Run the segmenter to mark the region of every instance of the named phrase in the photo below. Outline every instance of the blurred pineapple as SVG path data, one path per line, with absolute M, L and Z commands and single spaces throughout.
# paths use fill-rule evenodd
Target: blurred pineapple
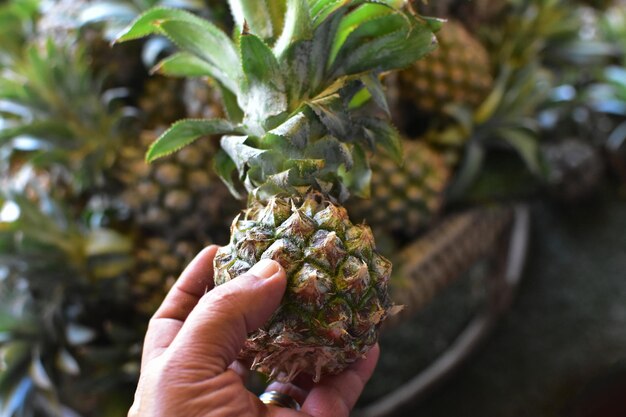
M 428 56 L 398 74 L 397 85 L 392 85 L 392 91 L 397 93 L 397 97 L 392 97 L 396 103 L 400 119 L 400 126 L 410 130 L 409 125 L 417 118 L 428 118 L 431 125 L 433 123 L 432 118 L 439 119 L 445 118 L 448 107 L 452 105 L 473 108 L 477 106 L 486 98 L 493 86 L 492 68 L 488 53 L 478 40 L 468 32 L 458 20 L 450 20 L 444 24 L 442 29 L 437 33 L 438 48 Z
M 383 155 L 376 155 L 370 160 L 372 172 L 370 198 L 365 200 L 356 200 L 347 206 L 356 221 L 364 219 L 377 234 L 392 233 L 395 237 L 412 238 L 425 229 L 440 213 L 443 207 L 445 190 L 449 182 L 451 171 L 442 154 L 425 143 L 413 141 L 404 141 L 404 161 L 400 166 L 390 158 Z

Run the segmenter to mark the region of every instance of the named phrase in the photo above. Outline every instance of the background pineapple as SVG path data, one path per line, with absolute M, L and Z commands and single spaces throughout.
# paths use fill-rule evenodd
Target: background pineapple
M 399 105 L 402 109 L 404 118 L 410 123 L 416 116 L 429 117 L 428 115 L 443 117 L 446 112 L 445 107 L 451 105 L 475 107 L 482 103 L 493 87 L 492 67 L 488 53 L 482 44 L 464 28 L 463 24 L 456 20 L 449 20 L 437 34 L 439 48 L 423 60 L 418 61 L 406 70 L 399 72 L 397 79 L 397 89 L 399 93 Z
M 266 13 L 237 15 L 240 33 L 234 43 L 208 23 L 189 14 L 156 9 L 145 14 L 119 38 L 125 41 L 149 33 L 164 33 L 186 50 L 166 60 L 160 67 L 164 73 L 184 74 L 183 62 L 201 59 L 207 75 L 217 78 L 230 95 L 237 94 L 237 103 L 226 100 L 231 119 L 188 120 L 177 123 L 152 145 L 147 158 L 157 159 L 207 134 L 224 133 L 215 165 L 225 181 L 232 183 L 235 171 L 250 194 L 247 208 L 233 223 L 230 243 L 218 251 L 215 260 L 215 280 L 218 285 L 238 276 L 262 258 L 278 260 L 290 276 L 286 298 L 270 322 L 249 337 L 242 355 L 253 360 L 253 368 L 288 382 L 301 372 L 311 374 L 317 382 L 322 374 L 339 372 L 366 352 L 375 342 L 381 322 L 393 309 L 386 290 L 392 265 L 376 251 L 370 227 L 351 223 L 345 210 L 340 204 L 349 190 L 364 192 L 369 174 L 365 151 L 378 141 L 397 154 L 399 137 L 387 120 L 349 107 L 357 92 L 368 91 L 385 108 L 376 72 L 403 67 L 433 49 L 432 26 L 440 23 L 420 20 L 389 5 L 361 0 L 342 4 L 330 2 L 311 5 L 304 2 L 288 2 L 285 22 L 271 24 L 262 16 L 276 16 L 273 3 L 262 5 Z M 192 26 L 208 38 L 188 39 L 185 35 Z M 283 36 L 273 30 L 283 26 Z
M 372 176 L 370 198 L 366 200 L 353 199 L 348 207 L 355 220 L 364 219 L 377 234 L 393 233 L 396 238 L 412 239 L 435 219 L 443 207 L 445 191 L 450 179 L 451 170 L 440 151 L 423 142 L 415 141 L 404 141 L 404 163 L 400 166 L 390 158 L 383 155 L 377 155 L 371 158 Z
M 72 266 L 51 276 L 51 269 L 27 268 L 25 292 L 35 300 L 25 305 L 24 312 L 11 310 L 12 315 L 42 315 L 43 295 L 52 293 L 44 284 L 48 281 L 58 286 L 58 328 L 42 331 L 40 339 L 27 339 L 23 349 L 33 354 L 34 369 L 18 356 L 5 357 L 12 370 L 11 379 L 0 383 L 0 411 L 12 414 L 12 404 L 25 412 L 38 411 L 46 415 L 68 407 L 89 415 L 119 415 L 127 410 L 133 387 L 137 379 L 140 348 L 148 318 L 159 305 L 170 285 L 191 258 L 207 243 L 227 239 L 228 227 L 223 216 L 230 219 L 240 206 L 210 169 L 205 159 L 214 151 L 210 141 L 198 142 L 196 147 L 200 160 L 192 148 L 152 166 L 145 164 L 143 146 L 158 135 L 158 128 L 185 114 L 181 88 L 161 102 L 165 107 L 171 99 L 181 112 L 161 120 L 150 105 L 153 98 L 142 100 L 143 110 L 130 107 L 135 100 L 123 90 L 107 90 L 106 76 L 94 68 L 81 30 L 56 39 L 34 38 L 35 45 L 16 47 L 2 62 L 0 101 L 11 104 L 2 107 L 0 116 L 1 170 L 2 197 L 9 201 L 22 201 L 19 220 L 8 226 L 0 223 L 0 233 L 17 231 L 6 240 L 19 242 L 18 237 L 31 234 L 55 249 L 44 252 L 55 264 Z M 29 247 L 0 246 L 0 256 L 28 264 L 28 258 L 35 255 L 36 265 L 43 267 L 41 252 L 31 255 Z M 58 367 L 56 353 L 69 351 L 81 366 L 66 377 Z M 89 337 L 75 345 L 66 343 L 64 330 L 81 328 Z M 7 343 L 0 346 L 2 352 L 23 341 L 8 332 Z M 67 214 L 48 213 L 45 208 L 62 202 Z M 68 225 L 73 233 L 56 235 L 54 224 Z M 27 396 L 14 398 L 16 390 L 26 388 Z M 24 40 L 33 36 L 24 23 Z M 0 197 L 0 212 L 5 205 Z

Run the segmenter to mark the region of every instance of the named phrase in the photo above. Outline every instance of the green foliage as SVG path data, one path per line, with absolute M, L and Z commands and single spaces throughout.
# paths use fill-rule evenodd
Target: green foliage
M 123 260 L 123 252 L 131 250 L 128 239 L 110 230 L 89 227 L 81 216 L 75 219 L 71 210 L 41 193 L 34 199 L 18 193 L 2 195 L 3 202 L 11 201 L 18 208 L 19 218 L 9 223 L 0 221 L 0 355 L 3 369 L 0 375 L 0 414 L 8 416 L 31 415 L 57 415 L 67 408 L 64 404 L 60 389 L 71 379 L 91 380 L 95 377 L 84 373 L 84 352 L 89 351 L 95 339 L 104 340 L 98 317 L 84 317 L 85 309 L 99 315 L 93 304 L 94 295 L 104 290 L 104 284 L 128 270 L 131 264 Z M 108 272 L 118 269 L 112 276 L 102 272 L 106 269 L 93 267 L 92 261 L 107 258 Z
M 21 55 L 24 46 L 30 36 L 37 12 L 38 8 L 38 0 L 13 0 L 0 5 L 0 44 L 3 46 L 0 49 L 0 68 L 11 63 Z
M 89 70 L 86 57 L 81 49 L 72 49 L 47 42 L 44 49 L 33 44 L 27 48 L 23 58 L 17 61 L 0 75 L 0 116 L 4 123 L 0 125 L 0 144 L 17 146 L 16 139 L 27 138 L 35 144 L 36 153 L 47 154 L 48 158 L 38 159 L 43 164 L 52 164 L 60 162 L 74 171 L 76 181 L 83 186 L 92 186 L 102 180 L 97 176 L 112 162 L 111 158 L 122 138 L 120 134 L 122 115 L 121 111 L 110 109 L 98 94 L 103 90 L 101 84 Z
M 165 35 L 181 48 L 181 52 L 163 61 L 157 70 L 179 76 L 198 75 L 215 78 L 227 92 L 229 115 L 236 116 L 235 122 L 239 136 L 226 136 L 222 141 L 223 150 L 215 164 L 217 171 L 234 192 L 233 176 L 235 172 L 248 191 L 266 195 L 279 191 L 284 186 L 315 186 L 330 190 L 342 197 L 350 190 L 364 195 L 369 172 L 363 156 L 379 144 L 396 159 L 400 159 L 399 136 L 388 120 L 367 113 L 354 98 L 364 90 L 387 115 L 388 108 L 377 77 L 379 73 L 404 67 L 435 48 L 433 28 L 438 25 L 396 8 L 392 2 L 355 0 L 344 2 L 291 0 L 286 2 L 258 2 L 232 1 L 231 6 L 240 31 L 232 41 L 210 23 L 183 11 L 158 8 L 146 12 L 118 36 L 120 42 L 155 34 Z M 149 159 L 164 155 L 202 136 L 200 131 L 193 135 L 173 128 L 157 141 L 159 151 L 150 150 Z M 346 174 L 354 165 L 355 158 L 359 160 L 359 173 Z M 276 16 L 281 16 L 281 34 L 276 33 Z M 294 130 L 309 129 L 301 133 L 292 134 Z M 292 132 L 288 138 L 279 132 Z M 243 119 L 237 116 L 243 111 Z

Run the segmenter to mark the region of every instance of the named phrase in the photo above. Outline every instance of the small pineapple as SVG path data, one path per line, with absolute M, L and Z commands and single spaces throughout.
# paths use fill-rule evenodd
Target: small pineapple
M 278 261 L 288 273 L 289 288 L 286 299 L 268 324 L 250 337 L 246 343 L 244 356 L 254 361 L 254 369 L 289 381 L 302 371 L 312 374 L 317 381 L 322 374 L 340 372 L 345 366 L 362 356 L 377 340 L 378 328 L 391 307 L 386 285 L 391 272 L 391 263 L 376 252 L 371 230 L 363 224 L 352 224 L 345 209 L 319 193 L 308 193 L 301 197 L 272 197 L 267 203 L 257 202 L 233 223 L 231 244 L 219 250 L 215 260 L 216 273 L 215 280 L 216 286 L 222 284 L 245 272 L 259 260 L 268 258 Z
M 187 238 L 194 237 L 198 242 L 207 243 L 228 242 L 229 219 L 238 212 L 241 206 L 215 174 L 209 168 L 208 162 L 215 156 L 216 146 L 209 140 L 199 141 L 183 149 L 178 153 L 153 164 L 146 164 L 144 157 L 146 147 L 158 137 L 158 130 L 145 130 L 140 136 L 138 143 L 123 147 L 119 153 L 118 162 L 111 168 L 111 174 L 122 183 L 121 199 L 128 206 L 132 219 L 141 227 L 171 238 Z
M 451 176 L 451 169 L 441 153 L 424 143 L 415 141 L 404 141 L 404 164 L 399 166 L 392 160 L 380 154 L 371 159 L 372 175 L 370 200 L 354 201 L 348 207 L 355 219 L 364 219 L 375 232 L 387 232 L 411 238 L 429 224 L 442 208 L 444 200 L 444 193 Z
M 483 45 L 467 31 L 458 20 L 449 20 L 437 34 L 439 45 L 438 49 L 422 60 L 418 61 L 398 74 L 399 105 L 411 108 L 411 114 L 422 112 L 440 116 L 445 113 L 444 106 L 451 104 L 468 106 L 472 108 L 477 106 L 484 100 L 491 90 L 493 85 L 492 69 L 489 56 Z
M 288 274 L 288 289 L 278 312 L 260 329 L 249 336 L 241 356 L 252 360 L 252 367 L 286 382 L 300 373 L 310 374 L 317 382 L 322 375 L 337 373 L 365 354 L 376 341 L 380 324 L 395 309 L 386 291 L 392 265 L 377 252 L 370 227 L 352 223 L 341 204 L 350 192 L 364 193 L 368 185 L 367 151 L 379 144 L 399 158 L 400 138 L 388 119 L 369 113 L 355 98 L 358 92 L 370 94 L 381 108 L 387 108 L 377 74 L 406 66 L 436 47 L 433 32 L 441 22 L 419 18 L 395 7 L 396 1 L 353 0 L 344 2 L 287 1 L 284 21 L 276 11 L 281 2 L 262 3 L 256 12 L 234 17 L 239 30 L 234 42 L 210 23 L 189 14 L 157 9 L 147 12 L 121 35 L 119 40 L 129 40 L 152 33 L 165 34 L 184 49 L 164 62 L 160 71 L 174 75 L 185 75 L 181 64 L 190 61 L 220 82 L 229 119 L 185 120 L 177 122 L 150 147 L 148 159 L 153 160 L 177 150 L 203 136 L 222 133 L 221 148 L 214 159 L 216 169 L 235 194 L 238 190 L 235 175 L 249 192 L 248 207 L 232 222 L 230 243 L 218 251 L 215 260 L 215 280 L 218 285 L 235 278 L 263 258 L 279 261 Z M 196 40 L 188 33 L 203 33 Z M 277 34 L 274 28 L 284 28 Z

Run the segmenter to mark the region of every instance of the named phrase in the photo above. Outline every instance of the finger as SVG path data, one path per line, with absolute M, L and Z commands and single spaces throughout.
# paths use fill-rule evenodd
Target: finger
M 379 349 L 377 344 L 367 353 L 367 358 L 356 362 L 345 371 L 335 376 L 323 378 L 321 382 L 311 390 L 302 407 L 302 411 L 316 417 L 348 417 L 363 389 L 365 384 L 371 376 L 378 360 L 379 354 Z
M 249 367 L 245 365 L 241 361 L 237 360 L 235 361 L 229 365 L 229 369 L 233 370 L 240 378 L 242 383 L 246 383 L 245 382 L 250 374 Z
M 304 403 L 309 392 L 293 384 L 289 383 L 284 383 L 274 382 L 266 387 L 265 392 L 276 391 L 288 395 L 296 401 L 301 405 Z
M 212 286 L 213 268 L 213 259 L 218 248 L 215 244 L 202 250 L 185 269 L 166 297 L 162 304 L 150 321 L 145 339 L 142 358 L 141 369 L 154 358 L 160 355 L 172 342 L 182 326 L 183 322 L 207 290 Z
M 314 385 L 311 375 L 299 374 L 293 381 L 286 383 L 275 381 L 269 384 L 265 390 L 266 392 L 271 391 L 277 391 L 288 395 L 295 399 L 301 406 L 304 403 L 309 393 L 315 384 Z
M 166 318 L 184 321 L 203 295 L 209 291 L 213 286 L 213 260 L 218 249 L 217 245 L 211 245 L 200 252 L 190 263 L 185 269 L 165 298 L 160 307 L 155 314 L 153 318 Z
M 154 318 L 150 320 L 144 343 L 144 346 L 141 361 L 141 370 L 143 371 L 146 365 L 155 358 L 161 355 L 170 345 L 180 330 L 184 322 L 178 320 L 165 318 L 155 319 Z
M 202 297 L 197 305 L 191 313 L 173 342 L 169 352 L 172 365 L 178 364 L 187 368 L 192 365 L 197 371 L 193 374 L 207 378 L 220 374 L 235 360 L 245 341 L 247 334 L 259 328 L 278 307 L 286 288 L 286 278 L 284 270 L 276 261 L 264 260 L 257 264 L 246 273 L 214 289 Z

